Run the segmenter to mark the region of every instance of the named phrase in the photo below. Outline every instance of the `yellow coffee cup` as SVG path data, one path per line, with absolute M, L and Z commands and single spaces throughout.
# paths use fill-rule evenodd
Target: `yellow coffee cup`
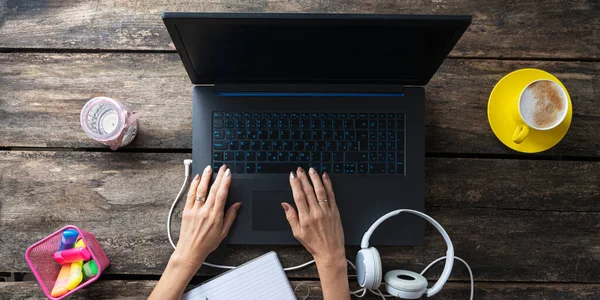
M 530 82 L 521 92 L 518 97 L 513 110 L 513 116 L 518 124 L 513 133 L 512 140 L 514 143 L 519 144 L 525 140 L 531 130 L 536 130 L 545 131 L 553 129 L 563 122 L 566 117 L 569 110 L 569 103 L 567 93 L 561 85 L 551 80 L 543 79 Z

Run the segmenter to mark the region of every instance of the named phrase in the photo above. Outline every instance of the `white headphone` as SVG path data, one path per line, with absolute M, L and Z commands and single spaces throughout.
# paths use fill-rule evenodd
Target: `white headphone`
M 358 283 L 362 288 L 377 289 L 381 284 L 383 271 L 380 256 L 376 248 L 369 246 L 369 240 L 372 234 L 379 225 L 386 220 L 403 212 L 413 214 L 425 219 L 435 227 L 441 234 L 447 245 L 446 259 L 443 271 L 439 279 L 431 288 L 427 289 L 428 283 L 425 277 L 415 272 L 403 270 L 393 270 L 386 273 L 384 277 L 387 292 L 391 295 L 404 299 L 419 299 L 424 295 L 430 297 L 438 293 L 442 288 L 448 279 L 452 270 L 454 259 L 454 249 L 450 238 L 444 229 L 439 223 L 429 216 L 421 212 L 409 209 L 399 209 L 386 214 L 377 220 L 365 233 L 361 242 L 361 249 L 358 253 L 356 259 L 356 268 Z

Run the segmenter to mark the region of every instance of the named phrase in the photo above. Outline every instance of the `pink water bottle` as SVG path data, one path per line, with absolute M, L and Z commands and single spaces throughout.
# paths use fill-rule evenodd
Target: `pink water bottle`
M 133 140 L 137 132 L 137 119 L 141 116 L 140 112 L 135 114 L 125 105 L 113 99 L 105 97 L 96 97 L 87 102 L 83 108 L 80 115 L 80 122 L 83 130 L 93 139 L 109 146 L 113 150 L 128 144 Z

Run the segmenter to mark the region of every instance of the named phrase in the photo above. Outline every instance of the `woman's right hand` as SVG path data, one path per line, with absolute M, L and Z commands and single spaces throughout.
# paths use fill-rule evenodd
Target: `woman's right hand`
M 288 203 L 281 203 L 284 209 L 294 235 L 312 255 L 315 261 L 321 282 L 324 300 L 350 300 L 347 269 L 344 244 L 344 235 L 339 212 L 332 186 L 331 180 L 327 173 L 323 173 L 322 180 L 313 168 L 308 171 L 313 185 L 309 181 L 306 173 L 302 168 L 298 168 L 296 172 L 291 172 L 289 180 L 298 212 Z
M 289 204 L 284 202 L 282 205 L 294 236 L 313 256 L 317 264 L 328 264 L 333 262 L 337 263 L 341 261 L 345 264 L 344 233 L 331 181 L 327 173 L 323 173 L 322 180 L 316 171 L 311 167 L 308 173 L 313 184 L 310 183 L 306 172 L 301 167 L 290 173 L 290 184 L 292 188 L 293 196 L 298 212 Z

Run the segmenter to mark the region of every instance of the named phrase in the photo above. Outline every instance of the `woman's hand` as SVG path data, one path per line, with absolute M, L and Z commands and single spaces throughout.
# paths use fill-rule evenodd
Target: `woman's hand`
M 224 209 L 231 181 L 231 172 L 224 164 L 219 170 L 218 174 L 207 196 L 208 188 L 212 173 L 212 166 L 207 166 L 201 176 L 196 175 L 191 184 L 182 217 L 179 241 L 163 274 L 149 298 L 153 300 L 171 300 L 180 299 L 189 281 L 201 266 L 207 256 L 216 249 L 228 233 L 234 221 L 241 203 L 233 204 L 224 215 Z
M 229 208 L 224 215 L 224 209 L 231 181 L 231 171 L 224 164 L 219 170 L 219 172 L 207 195 L 209 183 L 212 175 L 212 170 L 211 166 L 207 166 L 204 170 L 201 177 L 197 174 L 192 182 L 187 197 L 186 203 L 182 215 L 182 220 L 179 239 L 174 253 L 172 258 L 178 260 L 198 269 L 209 254 L 215 250 L 227 235 L 234 221 L 241 203 L 236 203 Z
M 324 262 L 333 259 L 345 259 L 344 237 L 342 225 L 333 190 L 331 181 L 327 173 L 324 173 L 321 180 L 318 173 L 311 167 L 309 173 L 312 183 L 309 182 L 306 172 L 302 168 L 298 168 L 296 172 L 290 172 L 290 184 L 292 188 L 293 196 L 298 210 L 298 214 L 293 207 L 287 203 L 281 203 L 284 209 L 294 235 L 313 256 L 317 262 L 321 261 Z
M 331 181 L 327 173 L 323 173 L 322 180 L 314 169 L 310 167 L 309 174 L 313 185 L 309 181 L 307 175 L 302 168 L 298 168 L 296 172 L 291 172 L 289 178 L 294 200 L 298 209 L 298 213 L 289 203 L 281 203 L 294 235 L 313 256 L 320 276 L 324 299 L 350 299 L 347 275 L 347 269 L 344 244 L 344 235 L 339 212 L 333 190 Z

